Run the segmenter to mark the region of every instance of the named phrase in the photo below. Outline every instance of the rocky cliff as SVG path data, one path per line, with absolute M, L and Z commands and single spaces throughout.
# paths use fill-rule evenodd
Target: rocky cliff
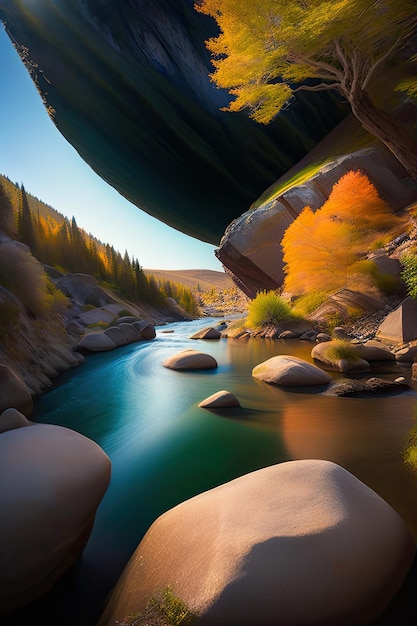
M 400 210 L 417 199 L 417 185 L 388 150 L 380 144 L 348 154 L 342 155 L 325 165 L 303 183 L 291 186 L 284 191 L 270 194 L 268 199 L 247 211 L 228 226 L 216 252 L 217 256 L 240 289 L 252 299 L 259 290 L 280 288 L 284 280 L 281 242 L 284 232 L 307 204 L 315 211 L 325 203 L 335 183 L 350 170 L 359 170 L 366 174 L 377 189 L 381 197 L 395 210 Z
M 194 0 L 161 0 L 151 3 L 140 0 L 125 0 L 119 3 L 97 0 L 39 0 L 35 3 L 0 0 L 0 17 L 6 24 L 8 34 L 17 47 L 27 46 L 26 64 L 52 114 L 55 125 L 90 166 L 106 181 L 140 208 L 177 229 L 217 246 L 227 225 L 253 203 L 263 191 L 302 157 L 345 116 L 347 109 L 333 95 L 309 93 L 267 127 L 256 124 L 244 114 L 219 112 L 229 95 L 213 86 L 208 76 L 212 68 L 204 40 L 214 34 L 215 22 L 193 10 Z

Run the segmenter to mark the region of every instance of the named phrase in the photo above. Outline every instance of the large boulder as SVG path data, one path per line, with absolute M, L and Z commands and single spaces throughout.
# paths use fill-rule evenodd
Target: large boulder
M 142 612 L 151 598 L 168 586 L 198 616 L 203 626 L 273 626 L 365 625 L 376 619 L 385 609 L 404 581 L 415 556 L 415 544 L 405 524 L 394 509 L 371 489 L 342 467 L 325 460 L 303 460 L 283 463 L 253 472 L 181 503 L 158 518 L 151 526 L 122 574 L 99 622 L 99 626 L 112 626 L 127 616 Z
M 378 328 L 375 336 L 379 339 L 394 343 L 405 343 L 417 339 L 417 301 L 407 296 L 392 312 L 388 314 Z
M 120 323 L 117 327 L 120 331 L 125 337 L 128 343 L 132 343 L 137 342 L 142 340 L 142 336 L 139 330 L 131 323 Z
M 111 326 L 104 330 L 104 334 L 112 340 L 118 348 L 119 347 L 125 345 L 129 343 L 124 333 L 116 326 Z
M 24 381 L 12 370 L 7 366 L 3 364 L 0 364 L 0 413 L 9 408 L 15 408 L 27 417 L 31 416 L 33 408 L 33 399 L 28 387 Z
M 370 365 L 365 359 L 361 358 L 356 350 L 356 346 L 340 340 L 332 340 L 315 344 L 311 352 L 311 357 L 323 367 L 332 371 L 338 371 L 346 373 L 365 372 L 370 370 Z M 346 344 L 345 348 L 342 353 L 339 346 Z
M 313 364 L 291 355 L 278 355 L 271 358 L 253 368 L 252 373 L 253 377 L 267 383 L 276 385 L 289 386 L 324 385 L 332 381 L 329 374 Z
M 140 332 L 142 339 L 147 340 L 151 340 L 156 337 L 156 333 L 154 325 L 150 322 L 145 320 L 133 322 L 133 326 Z
M 190 336 L 190 339 L 220 339 L 221 337 L 221 331 L 213 327 L 208 327 L 200 330 Z
M 110 460 L 99 446 L 86 437 L 69 429 L 53 425 L 35 424 L 29 427 L 17 428 L 0 433 L 0 498 L 1 504 L 0 529 L 2 557 L 0 563 L 0 614 L 5 614 L 27 605 L 45 594 L 79 557 L 89 537 L 97 508 L 108 486 L 110 478 Z
M 199 369 L 212 369 L 217 367 L 217 361 L 213 356 L 196 350 L 187 349 L 170 357 L 163 361 L 162 365 L 167 368 L 176 370 Z
M 92 275 L 80 273 L 67 273 L 59 278 L 56 282 L 57 287 L 67 296 L 72 298 L 85 305 L 91 305 L 95 307 L 101 307 L 106 304 L 114 302 L 114 300 L 108 292 L 99 286 L 97 280 Z
M 394 361 L 396 357 L 386 344 L 377 340 L 370 340 L 363 343 L 359 343 L 355 345 L 355 350 L 360 357 L 367 361 L 383 361 L 387 360 Z
M 84 350 L 91 352 L 98 352 L 111 350 L 117 347 L 115 342 L 108 336 L 103 332 L 94 332 L 86 334 L 82 337 L 78 345 L 79 349 Z

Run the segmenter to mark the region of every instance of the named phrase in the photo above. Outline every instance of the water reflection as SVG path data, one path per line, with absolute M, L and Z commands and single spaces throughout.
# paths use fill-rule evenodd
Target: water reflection
M 100 614 L 105 598 L 139 541 L 156 517 L 178 503 L 198 493 L 256 469 L 291 459 L 318 458 L 331 460 L 345 467 L 382 496 L 399 512 L 417 538 L 417 476 L 403 461 L 402 454 L 408 432 L 417 424 L 417 391 L 395 397 L 358 399 L 323 397 L 317 390 L 289 391 L 254 380 L 251 373 L 254 366 L 277 354 L 291 354 L 310 361 L 312 344 L 297 340 L 190 340 L 189 336 L 212 321 L 199 320 L 194 322 L 173 324 L 160 329 L 155 340 L 123 347 L 114 352 L 92 355 L 84 365 L 63 375 L 52 390 L 35 402 L 34 421 L 60 424 L 81 432 L 101 445 L 112 460 L 112 480 L 99 509 L 92 534 L 77 569 L 65 591 L 71 607 L 69 626 L 94 626 Z M 173 372 L 161 365 L 165 358 L 187 348 L 204 351 L 215 357 L 219 365 L 215 371 Z M 243 408 L 219 412 L 198 408 L 198 402 L 224 388 L 238 397 Z M 390 369 L 381 374 L 389 378 L 398 375 L 398 366 L 390 364 Z M 54 625 L 54 614 L 43 617 L 44 626 Z

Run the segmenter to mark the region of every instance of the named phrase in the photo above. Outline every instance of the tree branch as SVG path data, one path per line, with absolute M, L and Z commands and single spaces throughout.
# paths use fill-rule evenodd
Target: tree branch
M 294 52 L 290 52 L 289 55 L 290 59 L 300 64 L 310 66 L 316 69 L 320 70 L 324 70 L 324 74 L 330 75 L 332 79 L 336 79 L 341 83 L 343 79 L 343 73 L 335 67 L 323 61 L 319 61 Z M 325 78 L 325 76 L 321 75 L 320 78 Z
M 314 86 L 308 85 L 301 85 L 293 90 L 293 94 L 299 91 L 314 91 L 331 90 L 335 89 L 343 92 L 340 83 L 335 82 L 333 83 L 321 83 Z

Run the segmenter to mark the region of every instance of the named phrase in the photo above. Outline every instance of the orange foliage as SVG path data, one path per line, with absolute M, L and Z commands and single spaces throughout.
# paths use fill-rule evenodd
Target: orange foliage
M 376 189 L 365 175 L 359 172 L 350 171 L 335 184 L 329 197 L 325 204 L 314 213 L 310 207 L 305 207 L 299 216 L 288 228 L 284 235 L 282 242 L 284 269 L 286 275 L 284 289 L 294 294 L 301 294 L 312 291 L 324 291 L 328 293 L 348 285 L 350 276 L 357 273 L 357 262 L 364 254 L 373 240 L 386 231 L 400 226 L 403 222 L 379 196 Z

